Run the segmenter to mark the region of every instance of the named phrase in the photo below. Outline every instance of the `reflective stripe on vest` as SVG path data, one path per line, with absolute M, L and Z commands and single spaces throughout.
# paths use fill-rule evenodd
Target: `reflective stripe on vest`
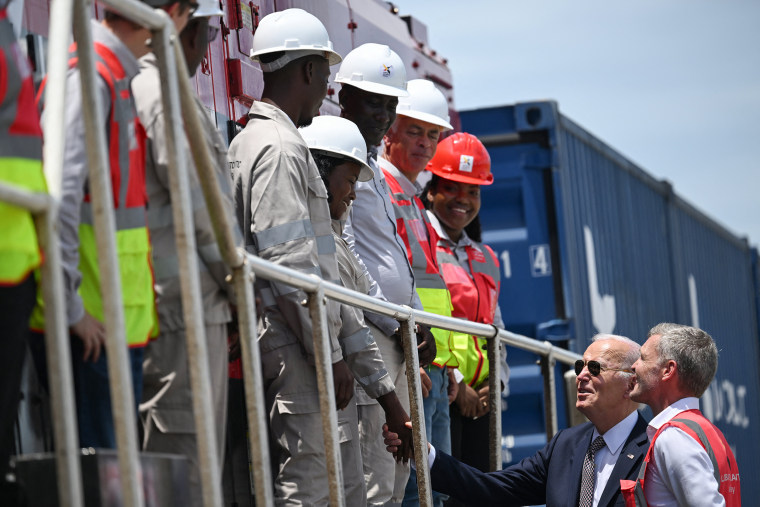
M 111 105 L 108 115 L 109 162 L 116 230 L 116 247 L 119 264 L 127 343 L 132 347 L 145 345 L 150 337 L 157 335 L 158 327 L 153 288 L 153 275 L 146 213 L 147 199 L 145 184 L 145 132 L 139 121 L 130 89 L 130 81 L 116 55 L 103 44 L 95 42 L 96 70 L 109 87 Z M 100 292 L 100 274 L 93 222 L 93 211 L 87 191 L 80 209 L 79 243 L 81 282 L 79 290 L 86 311 L 101 322 L 104 318 L 102 298 Z M 70 51 L 69 68 L 77 65 L 76 45 L 72 44 Z M 40 312 L 33 317 L 32 328 L 39 328 L 45 325 Z M 42 97 L 42 88 L 38 95 L 38 103 Z
M 0 181 L 34 192 L 46 192 L 46 185 L 41 165 L 42 135 L 39 123 L 39 116 L 34 103 L 34 87 L 28 62 L 14 38 L 12 28 L 2 9 L 0 19 Z M 24 280 L 42 262 L 31 212 L 0 201 L 0 286 L 15 285 Z
M 675 427 L 681 430 L 699 442 L 707 453 L 713 466 L 714 476 L 719 485 L 719 491 L 725 500 L 727 507 L 741 507 L 740 477 L 737 464 L 734 456 L 722 432 L 701 414 L 700 410 L 692 409 L 680 413 L 660 427 L 652 439 L 644 461 L 635 481 L 621 480 L 621 490 L 627 507 L 643 507 L 647 506 L 645 497 L 647 464 L 654 459 L 654 448 L 656 440 L 664 429 L 668 427 Z
M 416 289 L 424 310 L 433 313 L 444 316 L 452 316 L 452 305 L 450 295 L 438 268 L 433 247 L 438 240 L 438 236 L 428 218 L 423 205 L 418 197 L 407 195 L 393 175 L 383 168 L 384 175 L 390 189 L 390 197 L 396 217 L 397 231 L 404 243 L 409 261 L 414 275 Z M 436 328 L 430 329 L 436 339 L 437 355 L 432 364 L 440 367 L 447 366 L 457 366 L 451 353 L 454 337 L 452 332 Z
M 480 244 L 477 249 L 471 246 L 466 247 L 469 265 L 472 276 L 461 265 L 446 241 L 440 238 L 437 249 L 437 261 L 451 295 L 453 306 L 453 316 L 492 325 L 496 309 L 500 285 L 500 273 L 498 260 L 489 246 Z M 471 386 L 479 386 L 489 375 L 489 366 L 487 352 L 487 339 L 463 334 L 463 339 L 455 339 L 452 351 L 459 365 L 458 368 L 464 376 L 464 380 Z

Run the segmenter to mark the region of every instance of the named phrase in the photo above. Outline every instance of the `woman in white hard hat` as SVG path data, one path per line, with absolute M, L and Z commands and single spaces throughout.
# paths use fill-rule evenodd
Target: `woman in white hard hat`
M 441 272 L 452 297 L 453 316 L 503 328 L 498 302 L 500 283 L 500 270 L 497 257 L 491 248 L 480 242 L 480 227 L 478 217 L 480 206 L 480 185 L 491 185 L 493 178 L 490 169 L 490 158 L 484 146 L 476 137 L 465 133 L 457 133 L 439 143 L 436 153 L 426 168 L 434 175 L 421 194 L 432 224 L 440 237 L 436 253 Z M 458 362 L 459 391 L 450 411 L 452 455 L 464 462 L 484 471 L 489 471 L 489 423 L 487 415 L 489 411 L 489 366 L 485 339 L 467 335 L 467 345 L 461 344 L 452 350 Z M 503 366 L 502 386 L 506 386 L 506 367 Z
M 299 129 L 310 150 L 326 187 L 336 249 L 336 254 L 341 282 L 345 287 L 367 294 L 370 287 L 369 280 L 345 240 L 341 237 L 343 224 L 355 195 L 354 187 L 357 181 L 367 181 L 372 179 L 373 171 L 367 164 L 366 143 L 357 126 L 349 120 L 332 116 L 315 117 L 310 126 Z M 340 317 L 342 322 L 339 339 L 345 360 L 358 383 L 369 396 L 377 400 L 384 410 L 388 424 L 404 432 L 405 448 L 399 453 L 403 455 L 412 448 L 411 433 L 404 423 L 410 419 L 395 394 L 395 387 L 385 367 L 382 357 L 371 332 L 365 324 L 362 310 L 348 305 L 341 305 Z M 350 439 L 340 443 L 346 505 L 365 505 L 367 501 L 358 428 L 358 417 L 355 398 L 348 407 L 338 413 L 338 426 L 350 428 Z

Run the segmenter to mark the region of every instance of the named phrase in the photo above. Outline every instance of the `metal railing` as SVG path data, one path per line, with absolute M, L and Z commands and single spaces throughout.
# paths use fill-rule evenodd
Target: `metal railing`
M 557 432 L 553 366 L 555 360 L 571 364 L 580 356 L 549 344 L 489 326 L 394 305 L 247 254 L 234 240 L 232 218 L 227 214 L 197 111 L 183 55 L 170 19 L 163 11 L 150 9 L 136 0 L 99 0 L 103 5 L 150 29 L 161 76 L 172 203 L 179 264 L 195 424 L 198 437 L 199 464 L 204 506 L 222 505 L 220 468 L 212 415 L 205 337 L 185 153 L 178 129 L 183 123 L 222 257 L 231 270 L 237 301 L 246 408 L 257 505 L 272 505 L 273 499 L 262 376 L 253 290 L 254 275 L 296 286 L 308 294 L 307 301 L 314 324 L 316 363 L 330 491 L 330 505 L 343 506 L 341 465 L 324 301 L 327 297 L 396 319 L 401 325 L 413 424 L 415 456 L 427 455 L 418 358 L 413 331 L 415 322 L 488 338 L 488 355 L 491 362 L 490 388 L 491 407 L 498 407 L 500 368 L 498 349 L 500 341 L 541 355 L 545 389 L 548 437 Z M 42 274 L 47 328 L 46 337 L 56 448 L 59 497 L 62 505 L 83 505 L 70 359 L 56 224 L 60 199 L 64 139 L 63 106 L 65 99 L 69 29 L 73 24 L 84 96 L 95 97 L 96 77 L 90 27 L 91 2 L 84 0 L 57 0 L 51 3 L 49 71 L 45 95 L 46 108 L 44 158 L 50 196 L 28 193 L 0 183 L 0 198 L 31 210 L 37 222 L 40 239 L 47 255 Z M 105 313 L 106 345 L 124 505 L 142 507 L 135 411 L 125 337 L 108 161 L 104 134 L 96 118 L 102 118 L 99 101 L 82 101 L 85 120 L 89 174 Z M 489 411 L 492 443 L 491 468 L 501 468 L 501 410 Z M 421 505 L 432 505 L 429 471 L 424 465 L 417 468 Z

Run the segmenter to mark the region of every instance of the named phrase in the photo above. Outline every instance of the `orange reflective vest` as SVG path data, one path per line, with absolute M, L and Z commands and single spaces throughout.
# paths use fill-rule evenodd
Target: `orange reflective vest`
M 438 236 L 428 219 L 424 206 L 418 196 L 409 196 L 403 190 L 400 184 L 391 173 L 382 169 L 391 192 L 390 197 L 396 217 L 397 231 L 404 243 L 415 280 L 416 290 L 425 311 L 444 316 L 451 316 L 452 308 L 451 297 L 439 270 L 434 252 Z M 440 367 L 457 365 L 451 352 L 456 333 L 432 327 L 431 331 L 436 339 L 437 355 L 432 364 Z
M 138 119 L 130 87 L 130 80 L 116 55 L 104 44 L 95 41 L 96 69 L 100 77 L 107 83 L 110 94 L 110 109 L 108 115 L 108 147 L 116 230 L 116 242 L 123 298 L 126 338 L 130 347 L 144 346 L 150 338 L 158 334 L 158 326 L 153 287 L 153 274 L 146 214 L 147 198 L 145 183 L 145 131 Z M 79 231 L 79 269 L 83 277 L 79 290 L 86 311 L 100 321 L 104 320 L 93 213 L 89 192 L 86 192 L 81 207 Z M 45 328 L 39 304 L 32 317 L 31 327 L 36 330 Z M 71 45 L 68 66 L 72 68 L 77 65 L 76 44 Z M 44 83 L 38 95 L 39 103 L 44 89 Z
M 34 192 L 46 192 L 46 185 L 41 165 L 42 137 L 38 114 L 34 101 L 34 87 L 31 71 L 27 59 L 14 39 L 12 27 L 7 19 L 7 11 L 3 8 L 0 12 L 0 181 Z M 19 284 L 42 262 L 31 212 L 0 201 L 0 286 L 10 286 Z
M 627 480 L 621 480 L 621 490 L 627 507 L 643 507 L 647 506 L 644 493 L 646 489 L 646 469 L 649 462 L 654 459 L 654 448 L 656 440 L 663 430 L 668 427 L 677 427 L 699 442 L 706 451 L 712 463 L 716 480 L 719 484 L 719 491 L 724 498 L 728 507 L 740 507 L 741 503 L 739 471 L 735 458 L 722 432 L 701 414 L 700 410 L 692 409 L 680 413 L 658 429 L 651 442 L 643 464 L 635 481 Z
M 452 316 L 486 324 L 492 324 L 497 306 L 500 287 L 500 267 L 495 253 L 486 245 L 467 246 L 466 250 L 470 273 L 462 266 L 446 240 L 439 239 L 437 247 L 437 261 L 444 279 L 451 295 L 453 306 Z M 464 349 L 455 347 L 452 351 L 459 364 L 458 369 L 464 376 L 464 381 L 471 386 L 478 386 L 488 377 L 489 371 L 486 339 L 474 336 L 468 336 L 467 345 Z

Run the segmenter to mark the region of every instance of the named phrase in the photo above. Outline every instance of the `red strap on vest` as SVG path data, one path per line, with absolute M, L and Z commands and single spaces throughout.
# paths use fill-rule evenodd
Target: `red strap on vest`
M 426 228 L 427 236 L 427 241 L 419 241 L 422 247 L 426 258 L 426 273 L 439 273 L 437 262 L 434 253 L 434 247 L 438 242 L 439 237 L 437 233 L 425 216 L 426 211 L 420 199 L 415 195 L 409 199 L 401 200 L 397 199 L 397 194 L 402 194 L 407 195 L 403 190 L 395 177 L 386 170 L 382 169 L 391 191 L 390 199 L 395 204 L 399 206 L 415 206 L 418 208 L 422 221 Z M 413 265 L 412 253 L 409 242 L 409 234 L 415 232 L 407 230 L 405 220 L 402 218 L 397 217 L 397 228 L 400 236 L 404 242 L 410 264 Z

